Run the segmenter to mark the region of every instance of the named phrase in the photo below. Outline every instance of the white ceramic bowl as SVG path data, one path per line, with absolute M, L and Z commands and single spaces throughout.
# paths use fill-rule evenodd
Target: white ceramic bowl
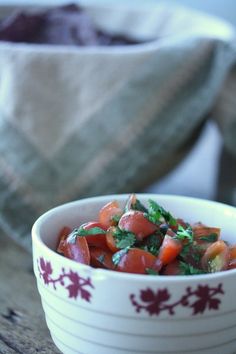
M 48 327 L 55 343 L 62 352 L 68 354 L 80 353 L 87 354 L 147 354 L 151 353 L 162 354 L 232 354 L 236 352 L 236 270 L 232 270 L 208 275 L 182 276 L 154 276 L 129 274 L 99 269 L 77 263 L 60 255 L 55 252 L 57 233 L 64 224 L 75 227 L 87 221 L 95 219 L 100 208 L 107 202 L 115 199 L 123 203 L 128 199 L 126 195 L 89 198 L 62 205 L 47 212 L 36 221 L 32 229 L 34 269 Z M 208 225 L 222 227 L 222 238 L 232 243 L 236 243 L 236 209 L 230 206 L 210 201 L 177 196 L 153 195 L 137 195 L 143 203 L 150 198 L 155 200 L 177 217 L 181 217 L 190 222 L 202 221 Z

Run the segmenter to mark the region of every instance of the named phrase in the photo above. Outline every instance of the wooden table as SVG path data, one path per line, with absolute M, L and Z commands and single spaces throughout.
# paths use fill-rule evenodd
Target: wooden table
M 0 239 L 0 354 L 36 354 L 55 354 L 60 353 L 54 345 L 52 341 L 48 330 L 46 324 L 39 296 L 37 291 L 35 279 L 33 273 L 31 256 L 13 242 L 5 235 L 1 234 Z

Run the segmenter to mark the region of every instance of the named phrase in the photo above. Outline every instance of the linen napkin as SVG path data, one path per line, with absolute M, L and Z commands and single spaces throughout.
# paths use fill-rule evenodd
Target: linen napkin
M 27 248 L 31 250 L 30 231 L 33 223 L 40 214 L 58 204 L 84 197 L 110 193 L 139 192 L 158 179 L 175 166 L 190 149 L 209 113 L 218 104 L 216 118 L 221 128 L 226 147 L 236 155 L 236 129 L 235 100 L 230 101 L 230 110 L 221 110 L 224 104 L 224 97 L 219 100 L 227 78 L 234 81 L 235 76 L 231 76 L 236 58 L 234 31 L 229 25 L 219 20 L 191 10 L 162 3 L 149 7 L 123 6 L 114 5 L 110 6 L 90 5 L 86 9 L 97 26 L 112 33 L 121 33 L 146 42 L 135 46 L 101 47 L 82 47 L 0 43 L 0 227 L 8 234 Z

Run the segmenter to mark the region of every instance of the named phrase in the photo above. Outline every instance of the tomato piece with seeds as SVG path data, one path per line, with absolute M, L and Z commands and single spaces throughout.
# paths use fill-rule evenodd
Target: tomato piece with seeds
M 201 260 L 201 265 L 204 270 L 209 273 L 217 272 L 222 271 L 227 269 L 230 259 L 230 252 L 229 248 L 224 241 L 220 240 L 218 241 L 213 243 L 208 247 L 203 256 Z

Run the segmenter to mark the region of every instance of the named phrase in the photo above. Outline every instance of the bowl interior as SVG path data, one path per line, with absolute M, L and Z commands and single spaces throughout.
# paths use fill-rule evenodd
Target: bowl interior
M 220 227 L 222 232 L 220 237 L 230 243 L 236 243 L 236 208 L 220 203 L 193 198 L 178 196 L 147 194 L 137 194 L 138 197 L 146 206 L 148 199 L 153 199 L 170 212 L 173 216 L 181 218 L 190 223 L 201 222 L 209 226 Z M 51 249 L 55 250 L 59 231 L 64 226 L 68 226 L 75 228 L 88 221 L 93 221 L 97 220 L 100 208 L 110 201 L 114 200 L 118 200 L 121 206 L 124 205 L 129 195 L 111 195 L 84 199 L 62 205 L 47 212 L 38 219 L 33 227 L 35 236 Z

